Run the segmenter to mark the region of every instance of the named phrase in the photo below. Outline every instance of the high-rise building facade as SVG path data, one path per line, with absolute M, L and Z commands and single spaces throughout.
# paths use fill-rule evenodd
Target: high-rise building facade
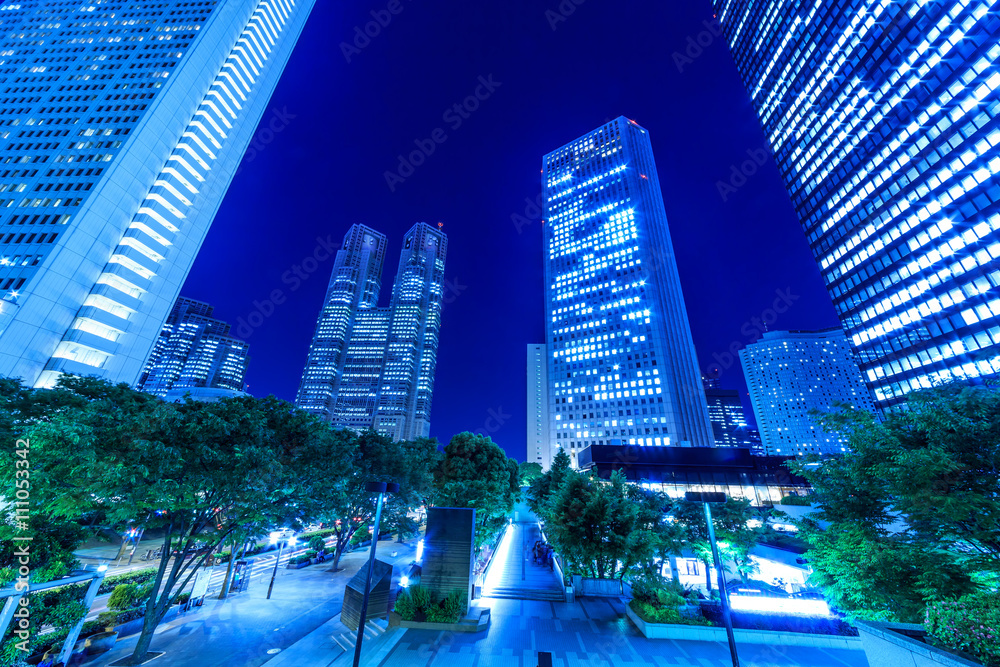
M 583 447 L 618 442 L 655 446 L 713 446 L 712 433 L 648 132 L 633 121 L 621 117 L 544 156 L 542 182 L 545 216 L 543 239 L 551 444 L 567 451 L 573 460 Z
M 748 427 L 739 391 L 735 390 L 716 388 L 706 388 L 705 392 L 709 416 L 713 430 L 713 434 L 716 446 L 750 447 L 745 431 Z
M 212 317 L 213 307 L 205 303 L 182 297 L 177 300 L 158 337 L 148 362 L 137 384 L 139 390 L 165 398 L 170 391 L 200 388 L 220 389 L 243 392 L 249 348 L 248 342 L 230 336 L 230 324 Z
M 100 2 L 78 4 L 30 0 L 5 4 L 0 12 L 0 84 L 0 208 L 0 375 L 21 378 L 31 386 L 51 386 L 64 371 L 134 384 L 142 371 L 315 0 L 208 0 L 196 3 L 171 0 L 156 3 Z
M 336 426 L 360 430 L 372 429 L 399 441 L 429 436 L 429 422 L 440 327 L 447 238 L 443 232 L 421 222 L 408 231 L 404 239 L 389 307 L 377 307 L 387 241 L 385 236 L 363 225 L 352 225 L 337 256 L 296 399 L 297 406 L 328 419 Z
M 777 3 L 758 0 L 714 0 L 716 12 L 835 306 L 878 407 L 893 407 L 906 392 L 943 380 L 988 376 L 1000 371 L 1000 129 L 996 120 L 1000 109 L 1000 24 L 991 3 L 978 0 L 847 0 L 825 3 Z
M 839 435 L 825 431 L 810 411 L 832 412 L 838 409 L 837 403 L 846 404 L 873 412 L 874 405 L 848 341 L 839 327 L 820 331 L 782 331 L 768 332 L 738 352 L 746 379 L 764 454 L 784 456 L 831 453 L 841 454 L 847 451 L 846 439 Z
M 553 453 L 549 439 L 548 376 L 546 344 L 527 344 L 526 400 L 526 412 L 526 461 L 540 464 L 544 470 L 548 470 L 551 465 Z

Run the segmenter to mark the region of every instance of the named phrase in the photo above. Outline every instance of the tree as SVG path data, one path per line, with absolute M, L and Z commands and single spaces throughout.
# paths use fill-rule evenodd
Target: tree
M 517 462 L 507 457 L 504 451 L 488 437 L 467 432 L 454 435 L 444 450 L 444 456 L 434 473 L 434 485 L 433 504 L 444 507 L 467 507 L 476 509 L 476 522 L 475 543 L 477 549 L 493 540 L 507 523 L 520 492 L 519 475 Z
M 542 466 L 535 462 L 524 462 L 519 464 L 519 478 L 521 486 L 530 486 L 532 482 L 543 474 Z
M 394 482 L 400 485 L 399 493 L 387 495 L 383 511 L 385 525 L 391 530 L 407 529 L 413 523 L 406 518 L 412 510 L 424 503 L 431 486 L 432 470 L 439 458 L 437 440 L 421 438 L 411 442 L 395 442 L 373 431 L 357 434 L 348 430 L 333 431 L 331 459 L 336 461 L 340 472 L 332 475 L 316 496 L 324 523 L 329 524 L 335 541 L 331 571 L 338 571 L 341 558 L 358 529 L 367 530 L 374 518 L 376 507 L 376 497 L 364 489 L 367 482 Z
M 565 479 L 572 473 L 571 460 L 568 454 L 561 447 L 553 460 L 549 470 L 544 472 L 531 483 L 527 496 L 527 504 L 534 513 L 542 519 L 546 519 L 547 510 L 546 505 L 550 497 L 554 494 Z
M 807 554 L 815 570 L 814 579 L 822 585 L 828 597 L 851 615 L 861 618 L 920 620 L 926 601 L 970 593 L 975 587 L 972 574 L 1000 572 L 1000 394 L 995 388 L 955 383 L 907 394 L 905 408 L 888 414 L 882 423 L 864 411 L 843 407 L 838 412 L 820 416 L 825 429 L 847 435 L 851 450 L 840 458 L 799 462 L 789 467 L 809 480 L 815 491 L 816 519 L 833 524 L 824 532 L 808 522 L 804 534 L 812 546 Z
M 123 385 L 114 386 L 94 379 L 68 379 L 62 385 L 85 399 L 83 406 L 62 412 L 32 428 L 32 475 L 39 480 L 47 510 L 56 517 L 75 518 L 86 512 L 99 512 L 109 525 L 120 529 L 132 520 L 145 517 L 147 529 L 158 528 L 163 536 L 163 552 L 169 554 L 172 546 L 179 545 L 176 558 L 162 558 L 146 602 L 143 627 L 131 659 L 136 665 L 143 660 L 159 621 L 217 545 L 245 525 L 282 525 L 308 519 L 314 507 L 309 491 L 334 471 L 330 470 L 322 438 L 313 437 L 329 430 L 322 422 L 277 399 L 234 398 L 212 403 L 169 404 Z
M 747 581 L 748 575 L 756 570 L 756 566 L 750 557 L 750 553 L 766 534 L 769 510 L 754 508 L 749 500 L 727 497 L 725 502 L 712 505 L 711 509 L 717 547 L 723 563 L 732 562 L 743 581 Z M 706 583 L 708 590 L 712 590 L 711 571 L 715 564 L 703 503 L 680 500 L 673 505 L 672 516 L 683 527 L 685 540 L 695 554 L 706 566 Z

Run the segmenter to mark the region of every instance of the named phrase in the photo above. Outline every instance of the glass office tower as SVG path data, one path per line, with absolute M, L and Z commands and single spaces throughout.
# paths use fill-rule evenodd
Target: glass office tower
M 825 3 L 789 3 L 748 0 L 714 0 L 716 12 L 834 303 L 877 405 L 884 408 L 897 404 L 906 392 L 943 380 L 989 376 L 1000 372 L 1000 128 L 996 119 L 1000 108 L 1000 24 L 990 2 L 975 0 L 926 1 L 848 0 Z
M 387 237 L 363 225 L 352 225 L 337 255 L 323 307 L 320 313 L 296 400 L 298 407 L 322 416 L 337 426 L 357 430 L 373 429 L 398 441 L 429 436 L 429 422 L 440 327 L 447 237 L 439 230 L 419 222 L 405 235 L 389 307 L 377 307 Z
M 155 3 L 98 2 L 80 3 L 29 1 L 5 4 L 0 12 L 0 106 L 0 375 L 23 378 L 30 386 L 51 386 L 64 371 L 134 384 L 139 377 L 313 5 L 313 0 L 208 0 L 196 3 L 171 0 Z
M 712 433 L 648 132 L 623 116 L 546 155 L 543 160 L 545 288 L 550 427 L 553 456 L 559 446 L 574 458 L 582 448 L 616 442 L 655 446 L 713 446 Z
M 223 389 L 238 392 L 243 392 L 248 358 L 249 344 L 230 335 L 230 324 L 212 317 L 213 307 L 203 302 L 181 297 L 176 302 L 162 329 L 137 386 L 139 390 L 165 398 L 171 390 L 202 388 Z

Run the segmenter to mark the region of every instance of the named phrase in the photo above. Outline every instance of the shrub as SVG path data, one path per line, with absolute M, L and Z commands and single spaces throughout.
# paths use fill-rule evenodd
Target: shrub
M 646 622 L 655 623 L 663 623 L 685 625 L 710 626 L 713 624 L 706 619 L 699 617 L 689 617 L 681 614 L 676 607 L 657 607 L 649 603 L 633 598 L 629 604 L 630 608 L 641 618 Z
M 117 612 L 107 611 L 99 614 L 96 621 L 100 628 L 109 628 L 115 626 L 118 614 Z
M 107 604 L 108 609 L 115 611 L 122 611 L 134 608 L 140 601 L 140 596 L 141 591 L 139 586 L 135 584 L 121 584 L 116 586 L 109 598 Z
M 312 549 L 317 551 L 317 552 L 325 550 L 326 546 L 324 539 L 320 535 L 315 535 L 308 540 L 308 546 Z
M 394 610 L 405 621 L 422 621 L 444 623 L 456 623 L 466 611 L 466 601 L 463 593 L 459 590 L 454 591 L 438 603 L 432 603 L 429 589 L 416 585 L 398 594 Z
M 934 601 L 928 604 L 926 618 L 926 628 L 928 633 L 947 647 L 969 653 L 990 667 L 1000 666 L 1000 597 L 995 590 L 971 594 L 954 600 Z
M 289 563 L 294 565 L 297 564 L 305 563 L 310 561 L 310 556 L 303 554 L 299 555 L 293 557 L 289 559 Z
M 794 495 L 783 496 L 780 502 L 781 505 L 792 506 L 808 506 L 812 504 L 810 498 L 806 496 Z
M 410 621 L 415 620 L 416 608 L 413 599 L 408 590 L 403 590 L 397 597 L 394 607 L 394 611 L 400 615 L 403 620 Z
M 189 601 L 191 596 L 191 592 L 184 592 L 179 595 L 175 598 L 174 603 L 178 605 L 183 604 Z
M 303 555 L 310 559 L 316 557 L 318 553 L 318 551 L 314 549 L 307 549 L 304 553 Z
M 157 572 L 157 568 L 146 568 L 125 573 L 107 576 L 99 588 L 98 595 L 102 595 L 111 592 L 120 584 L 148 584 L 154 580 Z

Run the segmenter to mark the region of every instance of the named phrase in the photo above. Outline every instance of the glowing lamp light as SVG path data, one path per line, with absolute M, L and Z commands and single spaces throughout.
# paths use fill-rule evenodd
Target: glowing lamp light
M 418 541 L 416 548 L 416 555 L 415 559 L 417 563 L 421 562 L 424 548 L 424 540 L 422 539 Z
M 108 567 L 106 564 L 102 564 L 96 569 L 100 572 L 104 572 L 107 571 Z
M 402 575 L 399 582 L 400 586 L 404 588 L 408 588 L 410 584 L 410 581 L 408 576 L 406 575 Z
M 783 598 L 768 596 L 749 596 L 731 595 L 730 600 L 731 609 L 739 611 L 756 611 L 772 613 L 781 613 L 808 616 L 832 617 L 829 607 L 825 600 L 808 599 Z
M 271 544 L 276 544 L 279 540 L 280 536 L 280 532 L 271 532 L 269 536 L 270 545 Z

